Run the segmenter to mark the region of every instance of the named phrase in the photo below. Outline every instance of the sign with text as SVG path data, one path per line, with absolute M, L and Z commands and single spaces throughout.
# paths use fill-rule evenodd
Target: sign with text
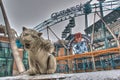
M 51 14 L 51 18 L 54 19 L 55 19 L 65 16 L 72 14 L 76 12 L 77 12 L 81 11 L 81 13 L 83 9 L 83 5 L 81 4 L 79 5 L 77 5 L 73 7 L 69 8 L 68 8 L 65 10 L 64 10 L 57 12 Z

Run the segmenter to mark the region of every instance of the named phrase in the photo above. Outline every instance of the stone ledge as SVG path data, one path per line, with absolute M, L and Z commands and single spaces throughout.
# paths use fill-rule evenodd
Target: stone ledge
M 53 80 L 58 79 L 56 80 L 62 79 L 69 78 L 73 76 L 73 74 L 65 74 L 55 73 L 55 74 L 41 75 L 37 75 L 33 76 L 25 75 L 11 76 L 12 77 L 8 76 L 10 77 L 1 77 L 0 80 L 17 80 L 15 79 L 19 80 L 17 79 L 21 80 L 25 79 L 23 80 L 32 80 L 30 79 L 35 80 L 33 79 L 37 80 L 35 79 L 43 80 L 47 80 L 45 79 L 50 80 L 48 79 L 52 80 L 53 78 Z
M 33 79 L 38 80 L 120 80 L 120 70 L 111 70 L 107 71 L 102 71 L 90 72 L 78 73 L 66 74 L 62 74 L 58 73 L 45 75 L 37 75 L 33 76 L 25 75 L 14 76 L 8 77 L 1 77 L 0 80 L 35 80 Z

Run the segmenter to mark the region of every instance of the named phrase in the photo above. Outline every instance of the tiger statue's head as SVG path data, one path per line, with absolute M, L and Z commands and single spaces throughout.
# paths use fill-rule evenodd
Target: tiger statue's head
M 30 49 L 35 42 L 35 41 L 41 37 L 42 33 L 40 33 L 32 29 L 28 29 L 25 27 L 23 27 L 23 31 L 20 36 L 20 39 L 22 43 L 26 49 Z

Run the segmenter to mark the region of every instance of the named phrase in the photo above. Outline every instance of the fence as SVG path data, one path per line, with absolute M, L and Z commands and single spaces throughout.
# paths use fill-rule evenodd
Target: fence
M 81 54 L 72 55 L 66 56 L 56 57 L 58 65 L 57 63 L 57 70 L 56 72 L 62 73 L 66 73 L 73 72 L 71 73 L 76 72 L 74 73 L 79 72 L 94 71 L 93 63 L 92 59 L 92 55 L 93 55 L 95 60 L 95 64 L 96 70 L 105 70 L 116 69 L 120 68 L 120 52 L 119 54 L 120 50 L 119 52 L 120 46 L 119 48 L 118 47 L 114 48 L 111 48 L 103 50 L 99 50 L 91 52 L 89 52 Z

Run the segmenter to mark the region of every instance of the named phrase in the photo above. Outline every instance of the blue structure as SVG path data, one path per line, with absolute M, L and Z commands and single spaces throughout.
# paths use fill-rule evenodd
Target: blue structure
M 21 42 L 19 42 L 21 41 L 17 39 L 16 42 L 17 47 L 19 48 L 23 48 L 23 46 Z
M 12 76 L 13 68 L 12 70 L 13 66 L 13 61 L 14 61 L 11 48 L 10 49 L 10 44 L 6 42 L 0 42 L 0 77 L 5 76 Z
M 88 52 L 87 45 L 85 41 L 84 41 L 74 44 L 72 48 L 74 49 L 72 49 L 73 53 L 74 54 L 78 54 L 86 52 Z

